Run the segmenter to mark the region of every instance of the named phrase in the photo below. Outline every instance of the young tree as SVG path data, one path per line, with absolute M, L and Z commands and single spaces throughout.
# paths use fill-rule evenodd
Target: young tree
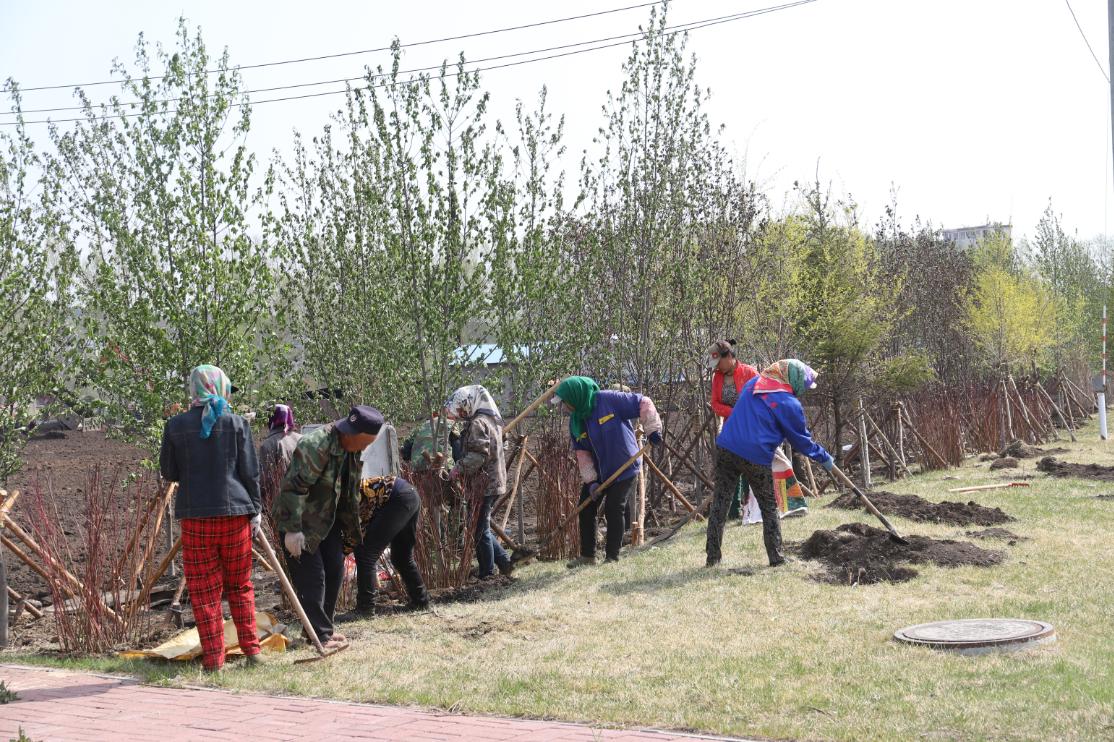
M 37 397 L 50 394 L 66 396 L 67 386 L 74 378 L 70 371 L 73 359 L 71 283 L 76 265 L 76 256 L 67 227 L 50 205 L 49 183 L 36 193 L 33 179 L 40 174 L 43 163 L 26 132 L 22 115 L 18 115 L 20 99 L 15 82 L 8 81 L 5 90 L 11 96 L 16 117 L 14 128 L 0 131 L 0 349 L 0 459 L 0 483 L 20 467 L 19 455 L 26 440 L 22 429 L 30 422 L 31 408 Z
M 272 275 L 262 243 L 249 234 L 249 214 L 260 202 L 251 184 L 254 161 L 244 143 L 250 127 L 250 110 L 227 52 L 214 60 L 207 51 L 199 31 L 192 35 L 182 19 L 175 50 L 153 49 L 141 36 L 135 50 L 136 74 L 119 63 L 114 70 L 123 77 L 122 94 L 98 106 L 79 90 L 85 114 L 70 132 L 50 128 L 57 152 L 48 171 L 57 179 L 58 208 L 67 211 L 88 255 L 79 286 L 82 301 L 88 375 L 107 403 L 129 419 L 133 416 L 152 443 L 156 439 L 163 414 L 170 403 L 186 401 L 185 384 L 190 367 L 203 363 L 220 364 L 242 388 L 260 384 L 261 340 L 269 334 L 272 314 Z

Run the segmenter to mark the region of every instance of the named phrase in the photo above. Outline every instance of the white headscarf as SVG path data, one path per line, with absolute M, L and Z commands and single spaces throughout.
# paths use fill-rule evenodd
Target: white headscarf
M 483 385 L 468 385 L 460 388 L 453 392 L 445 404 L 446 417 L 455 418 L 459 415 L 458 410 L 464 410 L 464 419 L 470 419 L 477 414 L 486 414 L 496 419 L 502 425 L 502 420 L 499 410 L 490 392 Z

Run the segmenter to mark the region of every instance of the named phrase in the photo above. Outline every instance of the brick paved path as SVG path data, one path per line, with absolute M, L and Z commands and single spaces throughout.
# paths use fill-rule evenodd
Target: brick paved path
M 0 706 L 0 741 L 16 738 L 20 727 L 35 742 L 70 740 L 95 740 L 169 742 L 177 740 L 238 740 L 242 742 L 325 739 L 348 740 L 533 740 L 557 742 L 664 742 L 668 740 L 724 739 L 647 730 L 602 730 L 576 724 L 447 714 L 406 708 L 234 693 L 205 689 L 179 689 L 148 686 L 131 679 L 22 666 L 0 665 L 0 679 L 20 695 L 20 700 Z

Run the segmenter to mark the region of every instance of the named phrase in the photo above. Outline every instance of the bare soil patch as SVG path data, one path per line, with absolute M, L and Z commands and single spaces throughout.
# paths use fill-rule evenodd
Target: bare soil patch
M 1019 541 L 1027 540 L 1026 538 L 1017 535 L 1006 529 L 994 527 L 976 531 L 966 531 L 968 537 L 980 539 L 995 539 L 1006 540 L 1009 545 L 1014 545 Z
M 1051 456 L 1046 456 L 1036 463 L 1038 470 L 1056 477 L 1072 477 L 1102 481 L 1114 481 L 1114 467 L 1095 464 L 1079 464 L 1063 462 Z
M 948 540 L 938 540 L 921 536 L 907 536 L 908 545 L 899 544 L 891 540 L 888 532 L 862 523 L 847 523 L 834 530 L 818 530 L 796 548 L 802 558 L 821 562 L 827 569 L 818 579 L 829 584 L 850 585 L 908 581 L 917 576 L 919 571 L 908 565 L 929 564 L 950 567 L 969 565 L 978 566 L 995 566 L 1005 558 L 1003 552 L 983 549 L 971 543 Z
M 944 501 L 939 503 L 935 503 L 915 495 L 902 495 L 880 491 L 873 491 L 867 494 L 872 503 L 886 516 L 901 516 L 915 521 L 959 525 L 976 525 L 991 526 L 1015 520 L 999 508 L 987 508 L 973 501 L 966 503 Z M 854 493 L 845 493 L 831 503 L 829 507 L 851 510 L 866 510 L 859 499 Z

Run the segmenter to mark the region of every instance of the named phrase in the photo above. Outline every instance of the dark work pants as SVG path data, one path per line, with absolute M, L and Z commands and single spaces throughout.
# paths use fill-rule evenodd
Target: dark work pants
M 625 532 L 628 497 L 636 482 L 636 476 L 611 484 L 603 493 L 605 517 L 607 529 L 605 550 L 607 558 L 618 559 Z M 595 520 L 600 503 L 598 499 L 586 506 L 579 514 L 579 525 L 581 545 L 581 557 L 594 558 L 596 550 L 596 535 Z M 588 498 L 588 485 L 583 485 L 579 502 Z
M 722 557 L 722 539 L 732 498 L 737 490 L 739 478 L 744 477 L 753 491 L 763 518 L 763 535 L 768 558 L 771 564 L 780 563 L 784 559 L 781 549 L 781 535 L 779 515 L 774 495 L 772 471 L 770 467 L 754 464 L 718 446 L 716 452 L 715 491 L 707 528 L 706 553 L 709 562 L 719 562 Z
M 401 480 L 396 480 L 395 488 L 387 501 L 375 513 L 366 527 L 363 541 L 355 550 L 357 569 L 357 610 L 368 610 L 374 606 L 377 591 L 376 564 L 388 545 L 391 549 L 390 561 L 405 585 L 412 606 L 428 604 L 428 595 L 414 555 L 420 506 L 420 497 L 413 486 Z
M 476 529 L 476 553 L 479 566 L 478 574 L 481 578 L 493 575 L 496 565 L 503 566 L 510 564 L 512 560 L 494 534 L 490 526 L 490 519 L 496 496 L 493 494 L 485 496 L 480 504 Z
M 330 639 L 334 632 L 333 620 L 337 598 L 344 578 L 344 556 L 342 548 L 341 528 L 339 522 L 334 522 L 332 529 L 314 552 L 303 551 L 299 558 L 293 558 L 287 551 L 286 562 L 299 600 L 320 641 L 324 643 Z

